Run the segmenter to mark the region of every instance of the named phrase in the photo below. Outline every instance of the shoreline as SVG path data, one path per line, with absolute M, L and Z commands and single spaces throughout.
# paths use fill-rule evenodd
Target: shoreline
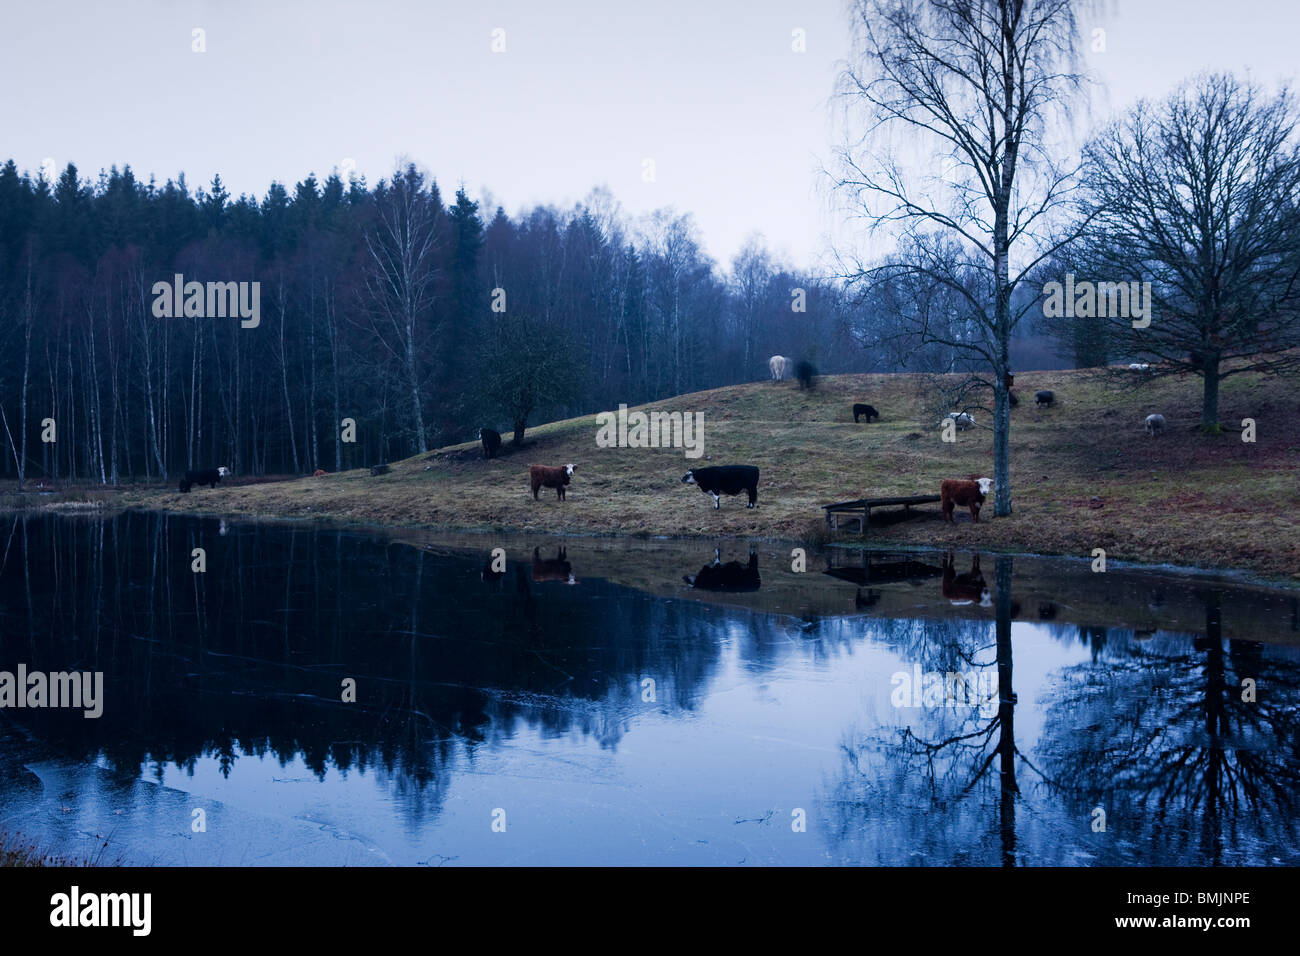
M 45 513 L 80 515 L 135 511 L 251 523 L 292 526 L 313 526 L 337 531 L 358 533 L 400 541 L 402 534 L 440 538 L 504 536 L 646 543 L 662 542 L 721 541 L 786 545 L 820 552 L 829 549 L 887 554 L 932 554 L 950 550 L 964 554 L 974 553 L 1062 561 L 1087 565 L 1091 558 L 1074 553 L 1018 549 L 967 541 L 953 547 L 894 540 L 864 540 L 847 534 L 814 543 L 795 536 L 722 533 L 629 533 L 621 531 L 572 530 L 559 532 L 539 529 L 438 525 L 347 519 L 329 515 L 298 515 L 238 512 L 203 508 L 179 509 L 136 503 L 108 506 L 70 507 L 66 504 L 17 509 L 0 509 L 0 514 Z M 1206 580 L 1210 582 L 1300 591 L 1300 579 L 1272 576 L 1249 567 L 1205 567 L 1178 563 L 1172 560 L 1142 561 L 1107 556 L 1107 567 Z
M 829 502 L 934 494 L 943 478 L 992 472 L 992 433 L 979 427 L 947 440 L 931 425 L 939 397 L 934 377 L 905 374 L 828 375 L 810 392 L 771 381 L 728 386 L 640 406 L 641 410 L 682 407 L 706 416 L 709 453 L 695 461 L 674 448 L 607 447 L 598 443 L 598 415 L 585 415 L 532 427 L 524 448 L 503 447 L 489 460 L 475 441 L 449 445 L 393 462 L 377 477 L 357 459 L 322 477 L 240 475 L 186 495 L 159 481 L 121 486 L 66 485 L 52 495 L 0 494 L 0 508 L 73 514 L 125 508 L 263 521 L 320 521 L 378 534 L 582 536 L 634 540 L 743 540 L 889 551 L 960 551 L 1091 560 L 1101 550 L 1108 566 L 1144 568 L 1300 589 L 1300 519 L 1295 478 L 1300 457 L 1300 421 L 1293 413 L 1296 380 L 1249 375 L 1232 379 L 1221 394 L 1223 420 L 1258 417 L 1261 438 L 1252 442 L 1228 433 L 1209 436 L 1185 421 L 1157 440 L 1143 434 L 1141 422 L 1151 408 L 1182 408 L 1195 400 L 1194 382 L 1177 379 L 1132 383 L 1097 370 L 1020 372 L 1023 389 L 1052 388 L 1061 407 L 1020 406 L 1011 433 L 1012 514 L 995 518 L 987 501 L 978 524 L 965 512 L 943 522 L 938 505 L 874 511 L 867 532 L 828 530 L 823 506 Z M 741 498 L 724 498 L 721 509 L 681 478 L 692 466 L 741 462 L 760 468 L 759 508 L 747 510 Z M 575 463 L 575 473 L 562 503 L 553 492 L 535 501 L 530 492 L 528 464 Z M 883 411 L 880 422 L 854 423 L 849 409 L 865 396 Z

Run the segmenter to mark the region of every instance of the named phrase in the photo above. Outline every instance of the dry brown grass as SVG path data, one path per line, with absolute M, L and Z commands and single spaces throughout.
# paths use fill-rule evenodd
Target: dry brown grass
M 984 428 L 962 433 L 954 445 L 940 441 L 932 377 L 899 374 L 825 377 L 814 392 L 801 392 L 794 383 L 757 383 L 705 391 L 641 407 L 705 414 L 705 458 L 688 460 L 679 449 L 598 449 L 595 415 L 554 423 L 529 431 L 527 447 L 486 462 L 472 442 L 392 464 L 391 474 L 373 478 L 364 470 L 278 483 L 233 483 L 192 492 L 128 491 L 122 497 L 132 506 L 210 513 L 321 519 L 426 528 L 556 533 L 744 537 L 789 541 L 816 540 L 822 504 L 856 497 L 935 493 L 942 478 L 992 471 L 992 433 Z M 978 526 L 965 516 L 954 526 L 941 524 L 937 505 L 919 511 L 911 521 L 873 523 L 866 538 L 874 544 L 1085 555 L 1104 547 L 1109 559 L 1250 570 L 1265 576 L 1300 580 L 1300 538 L 1296 468 L 1300 461 L 1300 382 L 1241 375 L 1224 381 L 1221 399 L 1222 436 L 1199 432 L 1199 380 L 1188 377 L 1139 381 L 1135 376 L 1084 370 L 1017 373 L 1012 435 L 1013 515 L 994 520 L 990 501 Z M 711 498 L 679 482 L 688 467 L 745 462 L 761 468 L 759 509 L 745 510 L 743 498 L 724 498 L 721 511 L 713 511 Z M 544 489 L 540 502 L 530 496 L 527 465 L 576 463 L 576 474 L 564 503 Z M 883 415 L 878 423 L 854 425 L 849 408 L 854 401 L 870 401 Z M 1143 418 L 1156 410 L 1167 416 L 1170 431 L 1156 440 L 1143 435 Z M 1242 443 L 1237 423 L 1248 416 L 1257 420 L 1258 442 Z M 1056 407 L 1035 409 L 1032 394 L 1042 387 L 1057 392 Z
M 102 844 L 92 858 L 60 856 L 42 851 L 35 843 L 20 836 L 0 832 L 0 868 L 17 867 L 80 867 L 117 866 L 121 865 L 120 859 L 110 859 L 107 855 L 108 841 Z

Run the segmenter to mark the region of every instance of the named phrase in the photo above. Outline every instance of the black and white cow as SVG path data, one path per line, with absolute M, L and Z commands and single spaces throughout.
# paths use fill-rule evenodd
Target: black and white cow
M 720 508 L 720 494 L 735 496 L 744 491 L 748 496 L 748 508 L 757 508 L 759 470 L 756 466 L 742 465 L 728 465 L 692 469 L 681 479 L 682 483 L 698 485 L 702 491 L 713 496 L 716 510 Z
M 483 449 L 485 458 L 492 459 L 496 457 L 502 444 L 502 437 L 500 433 L 490 428 L 480 428 L 479 435 Z
M 187 470 L 184 478 L 180 481 L 179 489 L 180 493 L 189 493 L 193 485 L 203 486 L 208 485 L 214 489 L 222 477 L 227 477 L 232 473 L 225 466 L 214 469 Z

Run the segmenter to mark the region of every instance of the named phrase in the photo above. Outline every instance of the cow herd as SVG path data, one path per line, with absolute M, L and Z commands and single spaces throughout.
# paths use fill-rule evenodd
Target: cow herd
M 758 507 L 759 468 L 752 465 L 722 465 L 690 469 L 681 479 L 682 483 L 695 485 L 713 498 L 715 510 L 720 510 L 721 496 L 747 495 L 747 509 Z M 973 522 L 978 522 L 980 509 L 992 487 L 992 479 L 972 474 L 965 479 L 944 479 L 939 487 L 942 515 L 946 521 L 955 522 L 954 512 L 957 507 L 969 508 Z M 557 500 L 563 501 L 576 470 L 573 462 L 561 466 L 529 465 L 530 488 L 535 501 L 543 488 L 555 489 Z M 227 467 L 186 471 L 178 490 L 187 494 L 194 485 L 215 487 L 221 479 L 232 474 Z M 484 427 L 478 432 L 485 459 L 496 459 L 503 444 L 500 432 Z M 861 402 L 851 405 L 854 423 L 878 421 L 881 415 L 873 405 Z M 773 355 L 768 362 L 773 381 L 781 381 L 790 367 L 790 360 L 780 355 Z M 1144 427 L 1148 436 L 1160 435 L 1167 428 L 1166 417 L 1157 413 L 1146 416 Z M 950 417 L 959 431 L 975 426 L 975 418 L 967 411 L 954 411 Z M 1052 407 L 1056 401 L 1055 392 L 1046 389 L 1035 392 L 1035 406 Z M 385 474 L 390 470 L 385 463 L 371 468 L 371 475 Z M 1129 370 L 1146 372 L 1151 366 L 1134 363 Z M 1006 381 L 1009 390 L 1013 377 L 1008 375 Z M 323 477 L 326 473 L 319 469 L 314 476 Z

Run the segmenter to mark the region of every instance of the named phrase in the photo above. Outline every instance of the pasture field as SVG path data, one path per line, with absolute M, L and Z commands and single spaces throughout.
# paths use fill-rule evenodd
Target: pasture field
M 680 448 L 598 448 L 595 414 L 530 428 L 524 449 L 504 445 L 500 458 L 485 461 L 476 440 L 392 463 L 390 473 L 376 478 L 363 469 L 315 478 L 260 483 L 237 476 L 213 491 L 126 490 L 123 505 L 210 514 L 334 520 L 354 524 L 471 531 L 757 539 L 822 544 L 830 540 L 820 505 L 853 498 L 936 493 L 942 478 L 992 473 L 992 431 L 982 426 L 959 434 L 954 444 L 940 439 L 943 377 L 917 374 L 823 376 L 813 391 L 801 391 L 795 382 L 759 382 L 709 390 L 639 406 L 641 410 L 704 413 L 704 456 L 688 460 Z M 941 523 L 938 504 L 919 508 L 907 521 L 876 512 L 865 539 L 856 529 L 835 534 L 833 539 L 893 547 L 950 548 L 1086 556 L 1099 547 L 1113 560 L 1250 571 L 1267 578 L 1300 581 L 1300 382 L 1248 374 L 1230 377 L 1221 386 L 1219 435 L 1202 434 L 1199 425 L 1200 380 L 1189 377 L 1150 379 L 1101 369 L 1016 373 L 1017 406 L 1012 413 L 1013 515 L 995 519 L 991 496 L 977 526 L 959 509 L 957 525 Z M 679 481 L 690 467 L 732 463 L 757 465 L 761 471 L 759 509 L 746 510 L 744 496 L 724 499 L 716 512 L 710 497 Z M 552 489 L 535 502 L 529 489 L 528 464 L 576 464 L 567 502 L 557 502 Z M 1151 412 L 1162 412 L 1170 423 L 1166 435 L 1148 439 L 1142 421 Z M 880 422 L 854 425 L 850 407 L 866 401 L 881 411 Z M 1035 408 L 1032 395 L 1043 387 L 1057 393 L 1054 407 Z M 1255 419 L 1256 442 L 1243 442 L 1239 422 Z

